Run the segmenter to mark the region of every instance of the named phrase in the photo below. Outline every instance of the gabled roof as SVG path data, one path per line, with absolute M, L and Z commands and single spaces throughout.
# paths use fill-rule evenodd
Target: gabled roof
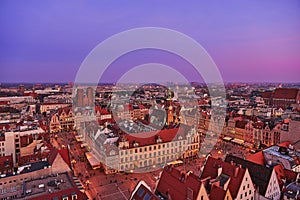
M 222 174 L 224 174 L 230 176 L 230 179 L 228 187 L 231 194 L 233 198 L 236 198 L 239 189 L 246 171 L 244 168 L 238 167 L 237 167 L 233 164 L 225 162 L 220 159 L 217 159 L 210 156 L 207 160 L 204 167 L 203 171 L 201 175 L 201 179 L 203 179 L 209 177 L 212 179 L 214 179 L 218 177 L 218 170 L 221 166 L 222 168 Z
M 273 173 L 273 168 L 265 167 L 267 166 L 257 164 L 241 158 L 231 155 L 227 155 L 225 160 L 226 162 L 230 162 L 232 161 L 237 165 L 242 165 L 243 168 L 247 168 L 250 174 L 251 178 L 253 182 L 259 189 L 259 193 L 264 196 L 266 192 L 268 187 L 269 181 L 271 179 L 272 171 Z
M 299 89 L 295 88 L 276 88 L 273 95 L 273 98 L 284 99 L 296 99 L 297 97 L 297 95 L 299 91 Z
M 70 159 L 69 152 L 68 148 L 64 148 L 57 151 L 59 152 L 59 153 L 63 159 L 68 165 L 71 169 L 71 164 Z
M 224 200 L 226 195 L 226 190 L 223 189 L 219 187 L 212 187 L 211 191 L 210 192 L 210 199 L 215 200 Z
M 279 182 L 280 188 L 282 188 L 284 184 L 284 181 L 282 180 L 286 180 L 287 183 L 290 183 L 296 181 L 297 177 L 297 173 L 293 171 L 286 169 L 280 164 L 276 164 L 278 165 L 274 166 L 274 170 L 275 170 L 278 182 Z
M 47 160 L 48 160 L 49 164 L 52 165 L 54 161 L 58 154 L 59 154 L 69 167 L 71 168 L 70 158 L 69 156 L 69 152 L 67 148 L 62 149 L 58 150 L 57 148 L 53 148 L 50 153 Z
M 251 154 L 245 158 L 248 160 L 248 161 L 256 163 L 261 165 L 265 165 L 265 161 L 264 156 L 262 151 L 260 151 L 254 154 Z
M 47 158 L 49 164 L 52 165 L 58 153 L 58 152 L 57 148 L 53 148 L 48 156 L 48 160 Z
M 172 165 L 170 166 L 166 166 L 163 171 L 156 189 L 155 194 L 159 194 L 167 198 L 170 196 L 172 199 L 181 200 L 187 199 L 188 195 L 192 193 L 191 200 L 195 200 L 197 197 L 200 190 L 201 184 L 202 184 L 198 176 L 194 175 L 193 173 L 189 174 L 182 172 L 177 169 L 175 169 Z
M 106 115 L 111 114 L 108 110 L 107 108 L 102 108 L 99 106 L 95 106 L 95 112 L 97 113 L 98 112 L 102 115 Z
M 58 109 L 58 115 L 61 115 L 64 111 L 66 115 L 67 115 L 71 114 L 69 113 L 72 112 L 72 107 L 70 106 L 68 107 L 63 107 Z
M 151 200 L 160 200 L 160 198 L 155 195 L 150 189 L 148 185 L 142 181 L 140 181 L 137 185 L 135 189 L 134 189 L 132 194 L 131 195 L 130 200 L 142 200 L 146 199 Z

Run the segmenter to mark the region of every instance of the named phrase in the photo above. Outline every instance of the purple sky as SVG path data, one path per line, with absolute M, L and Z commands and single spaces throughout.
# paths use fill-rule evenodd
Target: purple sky
M 0 82 L 67 82 L 74 81 L 78 69 L 82 61 L 95 46 L 110 36 L 125 30 L 139 27 L 152 26 L 170 28 L 181 32 L 193 38 L 206 49 L 218 66 L 222 76 L 225 81 L 259 82 L 263 81 L 282 82 L 291 82 L 300 81 L 300 0 L 278 1 L 271 0 L 243 1 L 218 1 L 183 1 L 179 3 L 170 0 L 166 1 L 113 1 L 77 1 L 15 1 L 5 0 L 0 2 Z M 132 67 L 129 64 L 136 64 L 134 60 L 138 58 L 138 63 L 149 63 L 151 59 L 172 65 L 177 66 L 179 61 L 164 53 L 155 52 L 152 56 L 147 55 L 148 50 L 143 53 L 137 53 L 135 59 L 134 54 L 122 59 L 123 62 L 116 62 L 116 65 Z M 113 80 L 114 74 L 108 73 L 105 79 Z M 193 72 L 187 70 L 186 74 L 190 73 L 192 78 Z M 182 63 L 182 68 L 187 67 Z

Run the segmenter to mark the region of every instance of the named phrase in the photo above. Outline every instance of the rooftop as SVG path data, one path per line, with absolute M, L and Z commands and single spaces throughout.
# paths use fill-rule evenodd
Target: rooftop
M 38 179 L 33 180 L 25 181 L 23 187 L 24 187 L 23 191 L 19 191 L 23 194 L 21 194 L 22 198 L 34 198 L 40 196 L 58 192 L 64 190 L 71 189 L 69 188 L 74 188 L 75 186 L 72 180 L 68 174 L 66 173 L 61 173 L 63 174 L 53 175 Z
M 300 153 L 291 149 L 285 147 L 277 146 L 272 146 L 268 148 L 263 150 L 264 155 L 265 153 L 278 157 L 282 158 L 289 161 L 292 167 L 293 167 L 300 164 L 299 162 L 300 154 Z

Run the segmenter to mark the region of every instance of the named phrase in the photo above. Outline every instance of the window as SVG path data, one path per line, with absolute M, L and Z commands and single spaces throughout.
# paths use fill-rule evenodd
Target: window
M 142 197 L 145 191 L 143 188 L 139 188 L 137 192 L 137 195 L 140 197 Z
M 67 195 L 63 195 L 62 198 L 62 200 L 68 200 L 68 196 Z
M 151 195 L 148 193 L 146 193 L 143 199 L 144 200 L 150 200 L 151 199 Z

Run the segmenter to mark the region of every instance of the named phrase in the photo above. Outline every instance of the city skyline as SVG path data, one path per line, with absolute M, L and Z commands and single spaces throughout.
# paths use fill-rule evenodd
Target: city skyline
M 125 5 L 122 1 L 111 3 L 107 2 L 77 3 L 60 2 L 56 4 L 32 1 L 28 3 L 2 2 L 0 18 L 2 29 L 0 36 L 0 58 L 1 72 L 0 79 L 2 83 L 21 82 L 73 82 L 80 66 L 84 59 L 93 48 L 101 42 L 113 35 L 129 29 L 141 27 L 162 27 L 179 31 L 193 38 L 205 48 L 218 67 L 225 82 L 299 82 L 299 71 L 300 59 L 298 53 L 300 49 L 300 11 L 300 4 L 296 1 L 283 2 L 277 1 L 252 2 L 244 1 L 239 2 L 230 1 L 226 4 L 219 4 L 215 2 L 192 2 L 188 4 L 176 4 L 169 1 L 161 2 L 132 2 Z M 105 78 L 108 82 L 114 82 L 116 67 L 122 72 L 126 72 L 138 64 L 144 64 L 155 61 L 176 68 L 176 64 L 185 69 L 189 65 L 172 54 L 159 51 L 144 50 L 140 52 L 133 52 L 116 60 L 111 71 Z M 187 71 L 192 80 L 202 82 L 197 78 L 193 78 L 193 71 Z M 160 79 L 164 79 L 164 75 L 159 75 Z

